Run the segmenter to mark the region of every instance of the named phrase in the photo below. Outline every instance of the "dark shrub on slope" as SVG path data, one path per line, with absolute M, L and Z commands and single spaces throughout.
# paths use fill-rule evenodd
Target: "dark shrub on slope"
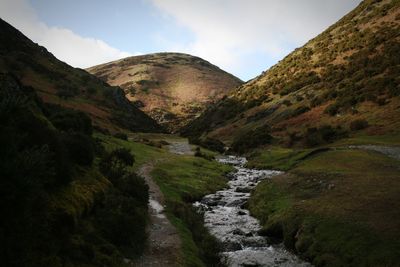
M 15 77 L 0 73 L 0 215 L 0 255 L 3 266 L 16 267 L 47 266 L 51 267 L 66 266 L 121 266 L 124 258 L 140 254 L 145 244 L 145 227 L 147 215 L 148 188 L 141 178 L 121 167 L 121 174 L 112 186 L 100 173 L 92 162 L 95 156 L 94 149 L 104 152 L 91 136 L 91 123 L 74 111 L 60 108 L 48 107 L 41 102 L 30 88 L 23 87 Z M 119 150 L 110 154 L 121 162 L 110 166 L 126 165 L 131 166 L 135 160 L 129 151 Z M 56 127 L 50 122 L 49 116 L 55 121 Z
M 243 153 L 251 149 L 255 148 L 259 146 L 264 145 L 271 143 L 272 139 L 273 139 L 271 135 L 270 134 L 270 128 L 268 125 L 264 125 L 266 126 L 259 127 L 253 130 L 250 130 L 241 134 L 237 137 L 234 140 L 232 144 L 232 149 L 234 152 Z
M 133 165 L 134 161 L 134 156 L 126 149 L 117 149 L 105 154 L 100 163 L 100 171 L 113 182 L 113 187 L 106 193 L 104 201 L 96 210 L 96 217 L 102 233 L 106 239 L 116 246 L 131 254 L 141 254 L 146 237 L 146 233 L 145 229 L 147 217 L 147 203 L 149 195 L 147 186 L 142 178 L 138 177 L 135 173 L 128 171 L 128 167 Z
M 306 146 L 311 147 L 325 144 L 330 143 L 336 140 L 347 136 L 347 133 L 341 127 L 337 127 L 335 128 L 329 125 L 323 125 L 323 126 L 312 128 L 307 128 L 307 132 L 305 133 L 304 140 Z

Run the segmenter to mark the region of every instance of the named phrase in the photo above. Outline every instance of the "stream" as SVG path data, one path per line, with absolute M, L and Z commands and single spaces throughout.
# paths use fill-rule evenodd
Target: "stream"
M 223 257 L 231 267 L 242 266 L 268 266 L 291 267 L 307 267 L 312 265 L 301 260 L 295 255 L 286 250 L 282 244 L 276 244 L 272 245 L 268 243 L 267 238 L 258 234 L 261 227 L 257 219 L 251 216 L 248 210 L 244 209 L 244 205 L 250 196 L 250 192 L 257 184 L 260 181 L 281 173 L 280 171 L 248 169 L 243 167 L 246 162 L 246 158 L 231 156 L 228 156 L 217 159 L 221 163 L 233 165 L 236 170 L 230 174 L 227 188 L 206 196 L 199 202 L 194 203 L 194 206 L 204 213 L 205 225 L 209 230 L 223 245 Z

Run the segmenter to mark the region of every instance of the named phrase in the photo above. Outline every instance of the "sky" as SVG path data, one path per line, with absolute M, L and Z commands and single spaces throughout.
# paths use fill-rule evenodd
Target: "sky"
M 58 58 L 75 67 L 84 68 L 129 56 L 159 52 L 181 52 L 198 56 L 212 63 L 246 81 L 255 77 L 276 63 L 296 48 L 303 45 L 357 6 L 362 0 L 112 0 L 0 0 L 0 17 L 18 29 L 33 41 L 45 47 Z

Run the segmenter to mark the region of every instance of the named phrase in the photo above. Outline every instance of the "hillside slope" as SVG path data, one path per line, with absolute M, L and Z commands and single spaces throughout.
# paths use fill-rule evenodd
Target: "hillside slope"
M 351 12 L 318 36 L 290 54 L 270 69 L 240 87 L 230 95 L 210 108 L 201 116 L 182 130 L 184 135 L 194 137 L 207 136 L 222 140 L 228 145 L 244 139 L 251 139 L 255 136 L 261 137 L 257 143 L 248 146 L 255 147 L 271 142 L 270 134 L 281 144 L 307 146 L 319 145 L 347 135 L 365 135 L 398 134 L 400 127 L 400 86 L 400 0 L 366 0 Z
M 124 89 L 126 96 L 140 108 L 161 124 L 164 125 L 172 131 L 175 131 L 197 116 L 205 109 L 206 105 L 220 99 L 224 95 L 228 94 L 233 89 L 243 83 L 239 79 L 204 60 L 200 58 L 185 54 L 175 53 L 158 53 L 131 57 L 96 66 L 86 69 L 91 73 L 108 83 L 115 86 L 120 86 Z
M 98 129 L 105 129 L 111 131 L 118 131 L 122 128 L 128 129 L 133 131 L 156 132 L 162 131 L 162 128 L 153 120 L 129 102 L 120 88 L 110 86 L 92 75 L 81 69 L 74 68 L 57 59 L 43 47 L 34 43 L 6 22 L 0 19 L 0 72 L 14 75 L 26 86 L 31 86 L 45 102 L 59 105 L 83 111 L 89 115 Z

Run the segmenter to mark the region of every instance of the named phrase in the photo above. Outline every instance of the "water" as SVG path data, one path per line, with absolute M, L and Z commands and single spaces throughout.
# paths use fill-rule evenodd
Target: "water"
M 149 199 L 149 204 L 152 210 L 154 215 L 159 218 L 166 218 L 163 212 L 164 210 L 164 208 L 159 202 L 152 198 Z
M 209 230 L 224 246 L 223 256 L 231 267 L 240 266 L 269 266 L 292 267 L 307 267 L 312 265 L 301 260 L 293 254 L 284 249 L 282 244 L 274 245 L 270 245 L 265 237 L 258 235 L 258 232 L 261 228 L 257 219 L 249 215 L 249 211 L 243 207 L 250 196 L 250 191 L 263 179 L 267 179 L 280 173 L 280 171 L 247 169 L 243 167 L 247 159 L 240 157 L 229 156 L 218 159 L 218 161 L 225 164 L 230 164 L 234 166 L 236 171 L 232 173 L 226 189 L 217 192 L 206 196 L 199 202 L 194 204 L 198 209 L 204 212 L 205 224 Z

